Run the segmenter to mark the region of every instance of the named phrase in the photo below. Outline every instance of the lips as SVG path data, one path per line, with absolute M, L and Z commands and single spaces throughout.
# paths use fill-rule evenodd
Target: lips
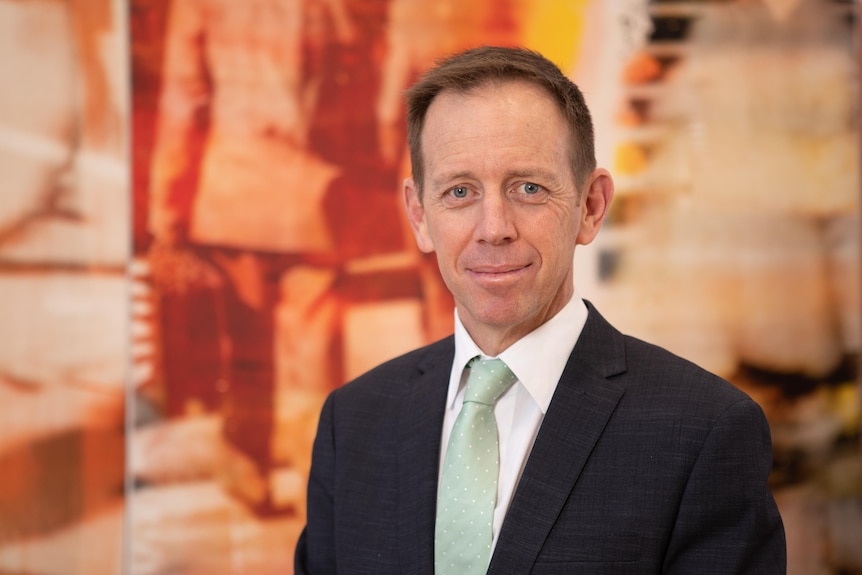
M 468 267 L 468 270 L 474 273 L 489 274 L 504 274 L 521 270 L 529 266 L 529 264 L 524 265 L 516 264 L 512 264 L 510 265 L 478 266 L 472 267 Z
M 477 280 L 481 282 L 489 282 L 494 283 L 512 280 L 516 280 L 528 270 L 532 264 L 498 264 L 494 265 L 481 265 L 467 268 L 467 271 Z

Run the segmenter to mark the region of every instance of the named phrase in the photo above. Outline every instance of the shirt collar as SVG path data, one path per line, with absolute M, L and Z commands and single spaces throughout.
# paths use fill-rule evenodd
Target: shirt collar
M 547 410 L 557 385 L 570 356 L 586 322 L 588 311 L 582 299 L 575 293 L 568 303 L 552 318 L 502 352 L 499 356 L 513 372 L 544 414 Z M 447 406 L 452 408 L 462 383 L 463 369 L 469 360 L 478 355 L 487 360 L 462 323 L 455 309 L 455 355 L 447 398 Z

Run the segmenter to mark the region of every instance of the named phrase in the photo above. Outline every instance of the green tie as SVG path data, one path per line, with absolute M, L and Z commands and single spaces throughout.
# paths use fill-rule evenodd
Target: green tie
M 438 495 L 435 537 L 435 575 L 476 575 L 486 573 L 490 559 L 494 508 L 496 503 L 499 462 L 497 427 L 494 411 L 494 402 L 518 379 L 500 359 L 480 360 L 476 357 L 467 365 L 470 369 L 462 407 L 453 427 L 443 465 L 443 471 Z

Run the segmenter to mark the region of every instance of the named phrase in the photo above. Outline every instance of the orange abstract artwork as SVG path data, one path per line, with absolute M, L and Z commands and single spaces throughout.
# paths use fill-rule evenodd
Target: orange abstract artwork
M 577 292 L 598 304 L 617 327 L 695 361 L 746 391 L 763 407 L 772 428 L 774 463 L 770 482 L 787 529 L 789 575 L 862 573 L 862 462 L 860 458 L 860 284 L 859 3 L 848 0 L 618 1 L 574 0 L 0 0 L 0 554 L 0 575 L 207 575 L 293 573 L 293 550 L 305 522 L 305 496 L 318 414 L 330 391 L 388 359 L 450 334 L 454 304 L 432 257 L 418 252 L 403 211 L 402 182 L 409 175 L 402 92 L 442 56 L 483 44 L 526 46 L 544 53 L 580 85 L 595 119 L 598 162 L 612 171 L 617 185 L 613 208 L 597 243 L 576 256 Z

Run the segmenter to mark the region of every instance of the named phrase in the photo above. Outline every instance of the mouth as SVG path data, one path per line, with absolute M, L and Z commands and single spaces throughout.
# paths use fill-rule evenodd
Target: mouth
M 494 283 L 506 281 L 515 280 L 525 273 L 533 264 L 519 265 L 521 264 L 504 264 L 502 265 L 484 265 L 468 268 L 468 272 L 481 282 L 490 282 Z

